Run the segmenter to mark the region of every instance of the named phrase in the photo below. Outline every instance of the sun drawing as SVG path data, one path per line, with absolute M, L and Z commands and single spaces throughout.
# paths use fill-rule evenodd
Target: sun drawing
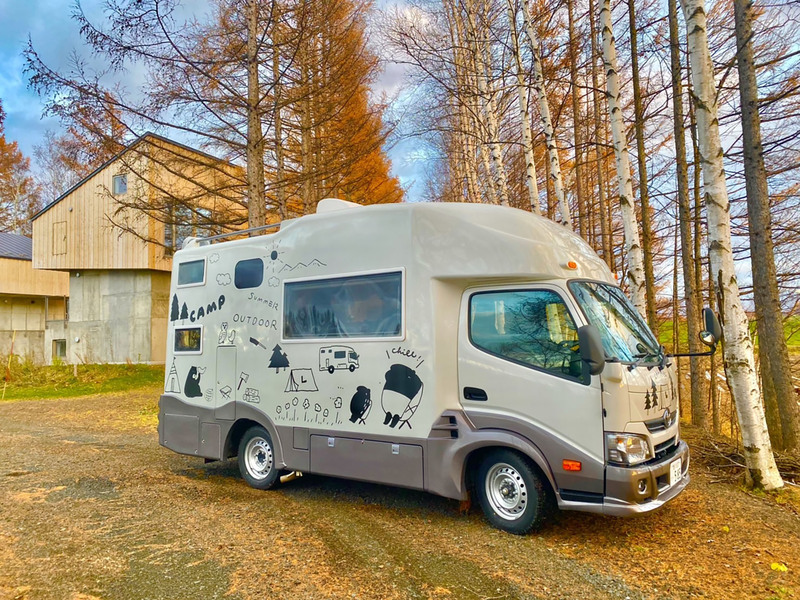
M 281 255 L 285 253 L 280 248 L 280 242 L 274 242 L 266 247 L 267 253 L 267 265 L 273 274 L 277 273 L 285 264 L 281 258 Z

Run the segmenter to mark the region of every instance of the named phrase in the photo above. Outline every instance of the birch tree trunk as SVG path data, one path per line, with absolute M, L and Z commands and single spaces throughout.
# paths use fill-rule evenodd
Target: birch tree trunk
M 247 5 L 248 15 L 247 42 L 247 83 L 248 87 L 247 104 L 247 138 L 246 149 L 248 204 L 248 224 L 250 228 L 266 225 L 265 183 L 264 174 L 264 150 L 265 142 L 262 131 L 260 107 L 261 93 L 258 70 L 259 65 L 258 48 L 259 31 L 258 22 L 258 14 L 259 2 L 255 0 L 249 0 Z
M 597 60 L 599 53 L 597 41 L 597 34 L 594 16 L 595 12 L 594 0 L 589 0 L 589 4 L 591 48 L 591 65 L 594 126 L 594 138 L 598 194 L 598 201 L 601 235 L 601 244 L 603 251 L 603 257 L 609 268 L 614 269 L 614 264 L 607 204 L 607 199 L 605 191 L 605 129 L 601 120 L 600 110 L 601 104 Z
M 580 133 L 580 124 L 581 116 L 578 83 L 577 54 L 577 40 L 575 34 L 573 7 L 574 0 L 566 0 L 568 15 L 569 44 L 568 48 L 569 58 L 570 82 L 573 118 L 573 135 L 575 151 L 575 173 L 576 195 L 578 210 L 578 228 L 581 236 L 588 241 L 588 224 L 585 193 L 583 187 L 583 174 L 582 137 Z
M 703 0 L 684 0 L 683 8 L 688 36 L 698 131 L 698 142 L 701 159 L 707 218 L 710 267 L 720 304 L 719 309 L 722 317 L 724 360 L 727 379 L 736 408 L 743 444 L 748 483 L 756 487 L 768 490 L 782 487 L 783 482 L 776 466 L 769 439 L 756 372 L 753 345 L 749 335 L 747 318 L 741 303 L 731 247 L 729 202 L 725 181 L 722 150 L 717 116 L 716 89 L 707 36 L 707 24 Z
M 650 328 L 657 333 L 657 324 L 655 301 L 655 281 L 653 265 L 653 236 L 651 222 L 644 137 L 644 125 L 645 117 L 642 103 L 638 59 L 638 42 L 637 38 L 635 4 L 634 0 L 628 0 L 628 7 L 632 64 L 632 85 L 634 97 L 634 125 L 636 141 L 639 185 L 639 196 L 641 209 L 642 243 L 645 283 L 646 315 Z
M 489 41 L 478 38 L 479 31 L 475 22 L 475 6 L 473 2 L 468 2 L 466 8 L 469 40 L 475 63 L 475 74 L 479 97 L 483 105 L 483 110 L 486 120 L 488 142 L 490 158 L 492 169 L 486 174 L 496 180 L 495 188 L 501 205 L 508 206 L 509 202 L 507 180 L 499 139 L 499 126 L 495 98 L 487 63 L 486 47 Z
M 668 17 L 669 25 L 673 113 L 673 130 L 676 158 L 676 174 L 680 235 L 680 245 L 684 292 L 684 301 L 688 333 L 689 351 L 693 353 L 701 351 L 699 339 L 700 292 L 695 285 L 695 269 L 697 269 L 692 243 L 692 232 L 691 227 L 692 217 L 690 208 L 684 127 L 682 72 L 680 58 L 680 49 L 678 29 L 677 0 L 668 0 Z M 705 427 L 707 420 L 707 411 L 704 403 L 701 367 L 701 357 L 690 357 L 690 367 L 691 395 L 690 400 L 692 423 Z
M 763 359 L 761 365 L 761 380 L 769 380 L 771 389 L 763 390 L 774 392 L 780 417 L 782 449 L 793 449 L 797 447 L 798 409 L 791 378 L 791 370 L 783 326 L 782 311 L 778 288 L 774 254 L 766 168 L 764 162 L 758 108 L 757 86 L 752 41 L 752 27 L 753 13 L 751 0 L 734 0 L 735 32 L 737 43 L 737 58 L 742 116 L 744 166 L 749 223 L 749 231 L 754 290 L 754 299 L 758 315 L 759 346 Z
M 601 0 L 600 9 L 600 22 L 602 31 L 604 68 L 606 73 L 607 96 L 616 164 L 620 203 L 628 264 L 627 274 L 632 301 L 642 315 L 646 314 L 645 286 L 643 258 L 633 201 L 632 180 L 628 150 L 620 100 L 620 92 L 615 43 L 612 27 L 610 0 Z
M 543 70 L 539 50 L 539 41 L 534 29 L 527 1 L 523 0 L 522 5 L 524 27 L 530 46 L 534 71 L 533 76 L 533 86 L 537 95 L 539 112 L 545 136 L 546 145 L 548 153 L 549 175 L 561 216 L 560 223 L 572 231 L 572 224 L 571 213 L 564 189 L 562 173 L 552 119 L 544 85 Z
M 533 213 L 540 215 L 538 183 L 536 177 L 535 162 L 533 148 L 533 140 L 528 103 L 528 88 L 525 82 L 519 37 L 517 29 L 517 11 L 513 0 L 507 0 L 508 17 L 512 43 L 512 49 L 516 68 L 517 88 L 522 134 L 523 150 L 526 166 L 526 184 L 529 194 L 529 202 Z

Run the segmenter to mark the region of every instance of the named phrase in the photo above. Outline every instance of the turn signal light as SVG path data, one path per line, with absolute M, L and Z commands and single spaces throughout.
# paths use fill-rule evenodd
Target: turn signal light
M 574 270 L 578 268 L 578 266 L 576 262 L 574 261 L 569 261 L 566 263 L 566 267 L 571 270 Z
M 562 461 L 562 468 L 566 471 L 571 471 L 576 472 L 582 470 L 582 465 L 580 461 L 566 459 Z

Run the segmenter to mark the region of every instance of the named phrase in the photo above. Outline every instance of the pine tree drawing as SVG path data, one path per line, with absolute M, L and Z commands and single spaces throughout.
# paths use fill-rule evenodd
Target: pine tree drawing
M 181 310 L 180 317 L 181 320 L 184 320 L 188 318 L 188 308 L 186 303 L 184 302 Z
M 658 401 L 657 390 L 655 385 L 653 382 L 652 387 L 652 408 L 655 409 L 658 407 Z
M 177 295 L 173 295 L 171 307 L 170 320 L 172 322 L 176 321 L 179 317 L 179 306 L 178 302 Z
M 647 412 L 651 409 L 651 400 L 649 390 L 646 393 L 645 399 L 645 403 L 644 407 Z
M 277 374 L 281 368 L 286 369 L 289 365 L 289 361 L 287 355 L 283 353 L 281 348 L 277 343 L 273 350 L 268 367 L 276 369 Z

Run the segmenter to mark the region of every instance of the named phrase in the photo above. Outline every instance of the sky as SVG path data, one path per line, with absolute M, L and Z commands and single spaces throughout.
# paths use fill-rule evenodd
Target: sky
M 59 125 L 56 119 L 42 117 L 42 102 L 36 93 L 28 89 L 22 52 L 30 36 L 36 50 L 47 65 L 56 69 L 66 66 L 72 52 L 85 53 L 76 23 L 72 20 L 73 0 L 0 0 L 0 97 L 6 116 L 5 129 L 7 141 L 17 141 L 24 155 L 32 158 L 34 145 L 40 144 L 46 129 L 58 131 Z M 407 200 L 419 200 L 423 191 L 424 172 L 415 142 L 406 139 L 387 148 L 392 165 L 392 174 L 398 177 L 406 193 Z M 374 91 L 378 94 L 385 91 L 391 95 L 399 86 L 403 76 L 402 68 L 389 64 L 378 80 Z M 101 0 L 80 0 L 84 11 L 91 18 L 102 18 Z M 204 10 L 205 0 L 185 0 L 185 4 Z

